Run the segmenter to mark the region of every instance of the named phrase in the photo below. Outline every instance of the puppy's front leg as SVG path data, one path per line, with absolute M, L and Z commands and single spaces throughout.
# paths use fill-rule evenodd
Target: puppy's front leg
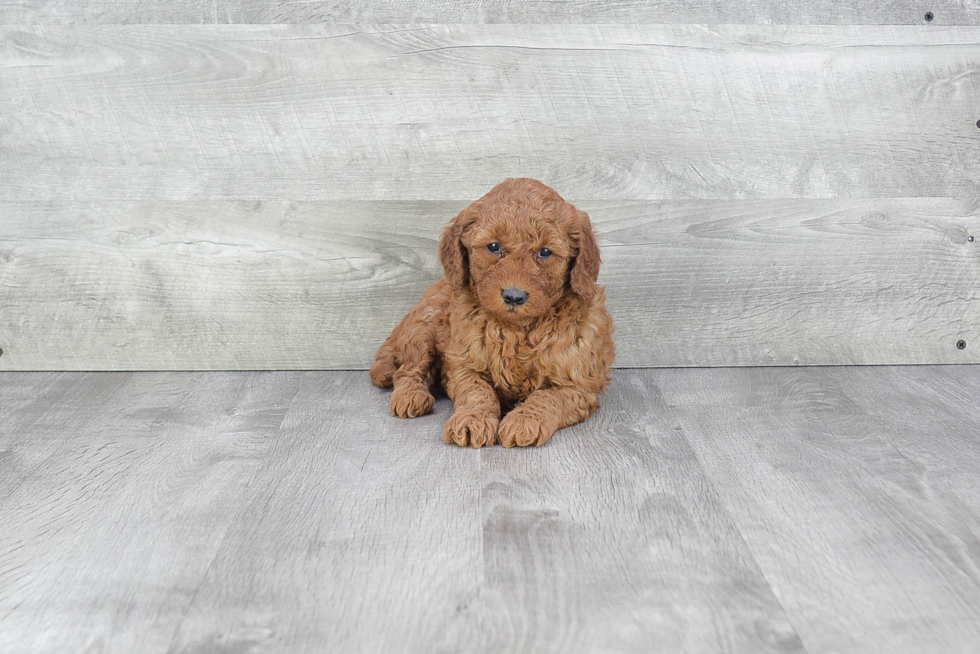
M 492 445 L 496 442 L 498 425 L 501 411 L 499 401 L 490 383 L 478 374 L 467 370 L 451 369 L 446 371 L 446 387 L 447 393 L 454 403 L 454 413 L 447 421 L 444 428 L 444 441 L 464 447 L 468 445 L 475 448 Z
M 536 391 L 530 394 L 527 399 L 507 415 L 499 425 L 498 436 L 501 444 L 505 447 L 536 445 L 540 446 L 549 440 L 556 430 L 582 421 L 594 412 L 599 406 L 597 394 L 574 388 L 548 388 Z

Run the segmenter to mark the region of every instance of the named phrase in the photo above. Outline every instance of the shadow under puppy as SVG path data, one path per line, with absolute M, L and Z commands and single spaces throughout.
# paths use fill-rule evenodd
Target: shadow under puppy
M 533 179 L 505 180 L 457 215 L 444 229 L 438 250 L 446 278 L 432 285 L 379 349 L 369 375 L 377 386 L 394 388 L 390 401 L 391 413 L 401 418 L 416 417 L 430 411 L 435 401 L 428 388 L 441 380 L 456 409 L 443 428 L 445 442 L 481 448 L 499 442 L 506 447 L 545 444 L 557 429 L 582 421 L 599 407 L 598 396 L 605 391 L 614 354 L 613 323 L 605 307 L 605 289 L 596 285 L 601 258 L 587 214 L 568 203 L 551 188 Z

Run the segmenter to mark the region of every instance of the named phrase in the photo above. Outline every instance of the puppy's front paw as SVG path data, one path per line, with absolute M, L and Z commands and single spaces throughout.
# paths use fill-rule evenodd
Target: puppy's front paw
M 444 441 L 450 444 L 454 443 L 462 447 L 470 446 L 476 448 L 494 445 L 497 437 L 498 419 L 490 415 L 466 412 L 455 412 L 447 421 L 444 428 Z
M 505 447 L 512 447 L 516 446 L 525 447 L 533 445 L 540 446 L 549 440 L 556 430 L 532 415 L 527 415 L 517 408 L 503 418 L 499 426 L 498 437 L 501 444 Z
M 391 413 L 400 418 L 414 418 L 428 413 L 434 405 L 434 397 L 425 388 L 410 386 L 399 386 L 393 391 L 390 401 Z

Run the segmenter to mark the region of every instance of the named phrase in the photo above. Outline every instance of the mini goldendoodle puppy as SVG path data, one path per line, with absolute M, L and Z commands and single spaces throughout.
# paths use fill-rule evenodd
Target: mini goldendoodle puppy
M 381 346 L 369 374 L 377 386 L 394 388 L 390 401 L 391 413 L 403 419 L 429 413 L 435 401 L 428 388 L 441 380 L 456 409 L 444 427 L 445 442 L 478 448 L 500 442 L 504 447 L 542 445 L 560 428 L 582 421 L 599 407 L 598 396 L 605 391 L 614 354 L 613 323 L 605 307 L 605 289 L 596 285 L 601 260 L 588 215 L 565 201 L 553 189 L 533 179 L 508 179 L 458 214 L 445 228 L 438 249 L 446 277 L 432 286 Z

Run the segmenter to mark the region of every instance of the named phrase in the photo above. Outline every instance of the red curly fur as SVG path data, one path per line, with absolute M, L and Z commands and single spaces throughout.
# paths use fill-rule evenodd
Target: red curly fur
M 430 412 L 435 401 L 428 388 L 441 380 L 456 409 L 444 427 L 445 442 L 480 448 L 500 442 L 504 447 L 545 444 L 556 430 L 582 421 L 599 407 L 598 396 L 605 391 L 614 356 L 613 323 L 605 308 L 605 289 L 596 285 L 601 259 L 588 216 L 539 181 L 526 179 L 508 179 L 458 214 L 444 230 L 438 251 L 446 277 L 432 286 L 381 346 L 369 374 L 377 386 L 394 388 L 390 402 L 392 414 L 406 419 Z M 507 305 L 502 296 L 503 289 L 520 289 L 527 293 L 526 303 L 518 306 Z M 498 254 L 487 248 L 492 242 L 500 245 Z M 553 254 L 541 254 L 544 247 Z

